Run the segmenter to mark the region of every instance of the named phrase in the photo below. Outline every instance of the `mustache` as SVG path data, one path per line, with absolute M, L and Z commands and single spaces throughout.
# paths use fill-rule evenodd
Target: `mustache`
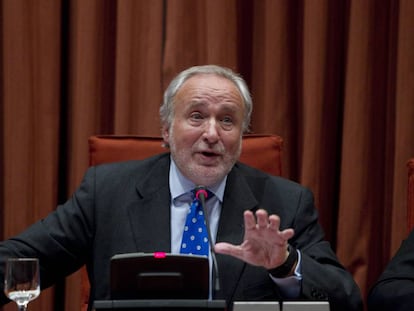
M 212 146 L 213 145 L 209 145 L 204 142 L 200 142 L 194 146 L 194 150 L 197 152 L 205 152 L 217 154 L 221 155 L 225 154 L 226 150 L 224 146 L 220 143 L 215 144 Z

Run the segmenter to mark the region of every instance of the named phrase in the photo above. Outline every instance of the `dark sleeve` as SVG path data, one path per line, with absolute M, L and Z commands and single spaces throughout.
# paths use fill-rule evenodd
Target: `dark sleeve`
M 302 299 L 311 300 L 329 300 L 331 311 L 354 310 L 363 310 L 363 305 L 360 291 L 352 276 L 341 264 L 332 249 L 328 241 L 325 240 L 324 233 L 318 221 L 318 213 L 314 203 L 313 194 L 307 188 L 301 188 L 298 204 L 297 212 L 291 225 L 295 231 L 295 235 L 291 242 L 301 253 L 302 289 L 301 291 Z
M 9 301 L 3 293 L 4 271 L 4 264 L 6 259 L 10 257 L 34 257 L 39 258 L 40 267 L 41 285 L 42 289 L 51 286 L 57 281 L 79 269 L 85 262 L 93 234 L 93 195 L 94 191 L 93 186 L 92 169 L 90 169 L 86 175 L 81 185 L 70 199 L 64 204 L 59 206 L 45 218 L 35 223 L 19 234 L 7 240 L 0 242 L 0 305 L 3 305 Z
M 368 309 L 374 311 L 387 311 L 385 310 L 399 311 L 414 310 L 414 229 L 402 244 L 381 275 L 370 291 L 368 298 Z

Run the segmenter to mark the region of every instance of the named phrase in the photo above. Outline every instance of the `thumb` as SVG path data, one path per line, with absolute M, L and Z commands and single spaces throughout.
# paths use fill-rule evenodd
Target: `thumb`
M 240 257 L 242 252 L 241 248 L 239 247 L 226 242 L 218 242 L 220 243 L 216 243 L 214 247 L 215 252 L 217 253 L 234 256 L 236 257 Z

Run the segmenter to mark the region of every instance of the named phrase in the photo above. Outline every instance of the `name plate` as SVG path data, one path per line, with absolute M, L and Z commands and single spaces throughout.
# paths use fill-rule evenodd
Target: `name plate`
M 233 311 L 280 311 L 280 309 L 279 302 L 263 302 L 249 301 L 245 302 L 241 301 L 235 301 L 233 304 Z
M 236 301 L 233 305 L 233 311 L 281 311 L 281 308 L 280 304 L 282 304 L 283 311 L 330 311 L 330 307 L 328 301 L 289 301 L 278 303 L 280 302 L 252 302 Z

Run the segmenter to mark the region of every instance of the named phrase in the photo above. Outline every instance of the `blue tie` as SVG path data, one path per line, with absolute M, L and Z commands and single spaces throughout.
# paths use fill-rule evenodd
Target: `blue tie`
M 188 254 L 201 255 L 208 256 L 209 250 L 208 232 L 207 231 L 203 209 L 201 203 L 199 199 L 195 197 L 195 190 L 192 191 L 193 200 L 189 210 L 184 228 L 182 240 L 180 253 L 184 254 Z M 207 191 L 206 199 L 210 198 L 212 194 L 210 191 Z

